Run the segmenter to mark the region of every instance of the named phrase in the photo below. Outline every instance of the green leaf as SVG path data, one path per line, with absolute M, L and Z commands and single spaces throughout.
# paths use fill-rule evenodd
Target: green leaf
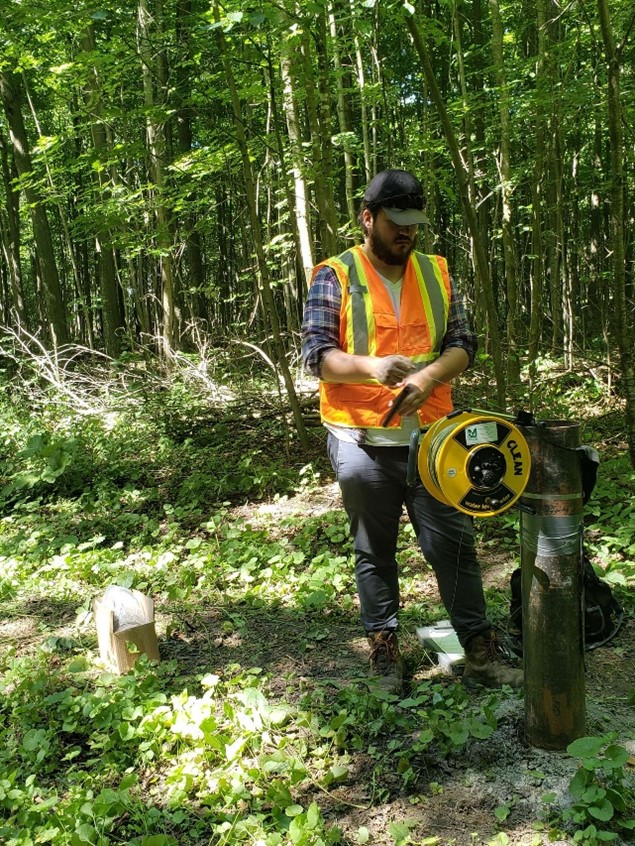
M 605 822 L 611 819 L 614 814 L 614 809 L 611 803 L 606 798 L 598 805 L 589 805 L 588 810 L 589 814 L 594 818 Z
M 60 829 L 56 827 L 57 828 L 46 828 L 39 831 L 37 835 L 37 842 L 40 843 L 56 842 L 56 838 L 61 834 Z
M 596 784 L 590 784 L 581 796 L 581 801 L 585 804 L 589 805 L 595 802 L 598 802 L 604 798 L 606 794 L 605 790 Z
M 307 810 L 307 814 L 306 825 L 308 829 L 316 829 L 320 823 L 321 815 L 319 808 L 316 802 L 312 802 Z
M 42 801 L 33 804 L 29 810 L 32 812 L 36 812 L 39 814 L 48 809 L 55 806 L 59 802 L 59 798 L 57 795 L 53 795 Z
M 389 824 L 389 834 L 394 839 L 396 846 L 400 846 L 400 844 L 404 844 L 410 833 L 410 827 L 407 823 L 395 822 Z
M 625 799 L 623 795 L 618 791 L 614 789 L 609 788 L 606 792 L 606 798 L 610 801 L 613 806 L 615 810 L 622 812 L 626 811 L 627 804 Z
M 370 833 L 368 829 L 364 825 L 357 830 L 356 836 L 358 844 L 367 844 L 370 839 Z
M 343 781 L 348 778 L 349 772 L 349 767 L 345 765 L 332 765 L 329 770 L 330 782 L 338 782 Z
M 588 736 L 577 739 L 567 746 L 567 751 L 571 756 L 585 759 L 597 756 L 600 752 L 605 743 L 604 739 L 598 737 Z
M 271 726 L 277 727 L 281 727 L 285 725 L 289 722 L 291 715 L 288 709 L 283 707 L 272 707 L 268 714 L 268 721 Z
M 94 827 L 86 822 L 78 826 L 72 836 L 72 842 L 75 844 L 81 844 L 85 843 L 94 844 L 97 838 L 97 833 Z
M 228 761 L 233 761 L 239 756 L 247 741 L 245 737 L 240 736 L 232 743 L 225 746 L 225 754 Z
M 474 737 L 480 739 L 486 739 L 490 737 L 494 731 L 493 727 L 478 720 L 475 719 L 470 721 L 470 734 Z
M 569 787 L 569 791 L 574 798 L 581 798 L 588 786 L 590 776 L 587 770 L 579 769 L 571 780 Z
M 284 811 L 286 816 L 293 818 L 298 816 L 304 812 L 304 810 L 302 806 L 298 804 L 292 804 L 294 805 L 287 806 Z
M 299 844 L 303 841 L 306 843 L 304 836 L 304 829 L 302 817 L 297 817 L 292 819 L 288 832 L 290 840 L 294 844 Z
M 503 822 L 510 814 L 510 810 L 509 806 L 505 805 L 501 805 L 496 808 L 494 812 L 496 818 L 499 822 Z
M 604 751 L 604 755 L 608 762 L 610 762 L 611 768 L 621 768 L 626 764 L 629 758 L 629 753 L 627 749 L 622 746 L 615 744 L 613 744 Z M 606 769 L 606 762 L 603 763 Z
M 425 701 L 423 697 L 418 697 L 414 698 L 405 698 L 400 701 L 400 708 L 411 708 L 416 707 L 420 705 Z
M 73 674 L 83 672 L 88 669 L 88 662 L 86 656 L 77 656 L 69 663 L 68 668 L 68 672 Z
M 23 748 L 28 752 L 38 751 L 45 745 L 48 749 L 49 743 L 47 737 L 47 732 L 43 729 L 30 729 L 25 735 L 22 742 Z

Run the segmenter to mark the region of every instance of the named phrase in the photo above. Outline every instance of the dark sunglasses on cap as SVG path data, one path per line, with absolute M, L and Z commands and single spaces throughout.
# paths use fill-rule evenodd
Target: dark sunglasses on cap
M 425 198 L 420 194 L 408 193 L 410 194 L 401 194 L 385 197 L 378 201 L 366 204 L 366 208 L 371 208 L 387 207 L 399 209 L 412 209 L 423 210 L 425 206 Z

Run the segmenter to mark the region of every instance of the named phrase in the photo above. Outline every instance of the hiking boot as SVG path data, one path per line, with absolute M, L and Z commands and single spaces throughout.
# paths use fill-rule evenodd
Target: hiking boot
M 403 686 L 403 660 L 399 650 L 397 636 L 394 631 L 369 632 L 368 642 L 371 649 L 370 660 L 370 673 L 376 680 L 383 690 L 390 693 L 401 694 Z
M 499 688 L 505 685 L 515 688 L 523 687 L 524 675 L 522 670 L 511 667 L 507 662 L 507 654 L 499 641 L 495 632 L 491 630 L 482 634 L 477 635 L 472 638 L 465 649 L 465 667 L 463 675 L 463 680 L 465 684 L 471 687 L 480 685 L 493 688 Z

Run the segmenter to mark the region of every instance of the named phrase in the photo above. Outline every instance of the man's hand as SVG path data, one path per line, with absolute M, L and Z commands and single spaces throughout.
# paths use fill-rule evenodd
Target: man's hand
M 408 416 L 415 413 L 429 397 L 437 385 L 447 384 L 464 370 L 468 362 L 467 353 L 461 348 L 449 348 L 437 359 L 431 364 L 405 379 L 405 383 L 410 389 L 407 396 L 404 400 L 399 412 L 401 416 Z
M 398 413 L 402 416 L 407 416 L 414 415 L 430 395 L 435 387 L 435 383 L 431 382 L 424 385 L 417 381 L 408 381 L 405 387 L 408 388 L 408 392 L 401 405 Z
M 405 378 L 415 370 L 415 364 L 410 358 L 400 355 L 392 355 L 375 359 L 372 376 L 382 384 L 390 387 L 394 387 L 402 383 Z

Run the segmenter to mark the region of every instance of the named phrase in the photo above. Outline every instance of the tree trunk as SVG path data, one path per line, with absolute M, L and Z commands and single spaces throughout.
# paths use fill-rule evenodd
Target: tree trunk
M 562 196 L 561 149 L 559 123 L 555 110 L 551 118 L 551 138 L 549 162 L 549 178 L 547 188 L 547 197 L 549 213 L 548 254 L 550 305 L 552 321 L 551 353 L 555 357 L 564 357 L 564 313 L 563 309 L 564 299 L 562 221 Z
M 191 31 L 193 24 L 192 0 L 177 0 L 176 11 L 175 31 L 178 59 L 175 69 L 175 86 L 174 95 L 176 103 L 175 114 L 178 150 L 181 155 L 190 154 L 193 148 L 193 127 L 194 109 L 191 102 L 191 73 L 195 63 L 191 41 Z M 190 208 L 193 203 L 189 202 L 183 220 L 187 274 L 187 285 L 180 286 L 187 292 L 186 297 L 191 315 L 197 320 L 203 319 L 207 316 L 203 294 L 205 279 L 202 246 L 198 227 L 198 214 Z M 194 195 L 190 193 L 189 201 L 195 200 Z
M 286 122 L 291 160 L 294 191 L 293 190 L 295 216 L 300 247 L 301 262 L 307 291 L 310 283 L 314 262 L 309 223 L 307 193 L 302 152 L 302 139 L 298 111 L 294 93 L 291 56 L 291 42 L 286 38 L 282 44 L 280 64 L 280 69 L 283 86 L 283 97 L 282 106 Z
M 456 4 L 453 11 L 453 18 L 456 46 L 457 66 L 462 97 L 463 115 L 463 139 L 461 157 L 465 167 L 466 175 L 466 185 L 468 193 L 467 201 L 474 210 L 479 208 L 478 194 L 475 176 L 474 156 L 472 146 L 472 139 L 476 138 L 474 125 L 472 119 L 473 111 L 469 99 L 464 63 L 460 17 Z M 474 294 L 475 318 L 477 325 L 486 325 L 487 321 L 486 306 L 486 298 L 480 286 L 481 280 L 477 274 Z M 478 233 L 470 233 L 470 251 L 473 265 L 476 265 L 475 251 L 477 243 L 488 244 L 482 225 L 483 218 L 481 213 L 477 211 Z
M 613 328 L 620 352 L 623 391 L 626 402 L 626 425 L 631 463 L 635 469 L 635 361 L 633 349 L 635 334 L 632 321 L 628 316 L 626 289 L 625 251 L 624 190 L 625 183 L 623 155 L 623 109 L 621 95 L 621 54 L 623 47 L 618 48 L 615 43 L 607 0 L 597 0 L 608 75 L 607 110 L 610 144 L 610 222 L 612 257 L 612 283 L 613 301 L 612 318 Z
M 338 252 L 336 219 L 332 187 L 331 142 L 330 117 L 326 102 L 324 57 L 326 32 L 324 19 L 321 14 L 317 20 L 317 25 L 314 39 L 307 31 L 301 34 L 303 69 L 307 115 L 311 143 L 312 165 L 311 173 L 317 208 L 317 218 L 322 256 L 330 256 Z M 315 51 L 311 48 L 315 40 Z M 313 70 L 317 65 L 317 75 Z
M 504 408 L 506 401 L 506 386 L 498 326 L 498 314 L 490 280 L 488 263 L 484 245 L 479 238 L 478 218 L 474 209 L 470 202 L 468 179 L 455 133 L 438 86 L 427 48 L 413 16 L 406 13 L 405 21 L 421 63 L 431 98 L 435 104 L 451 156 L 458 185 L 461 202 L 468 229 L 474 243 L 475 274 L 485 299 L 492 359 L 497 386 L 497 400 L 499 408 Z
M 118 357 L 120 350 L 121 333 L 125 328 L 124 319 L 120 311 L 117 276 L 111 232 L 105 227 L 104 230 L 95 234 L 95 248 L 98 258 L 98 266 L 101 296 L 104 342 L 106 353 L 114 358 Z M 91 116 L 91 139 L 97 161 L 108 161 L 111 157 L 103 117 L 103 104 L 97 66 L 91 66 L 84 90 L 84 96 L 87 113 Z M 111 194 L 107 168 L 99 166 L 95 177 L 101 196 L 108 202 Z M 81 40 L 82 48 L 86 53 L 91 54 L 95 51 L 94 33 L 90 26 L 83 31 Z
M 165 165 L 166 147 L 165 120 L 157 117 L 154 77 L 161 61 L 162 50 L 158 50 L 154 41 L 162 12 L 160 0 L 156 0 L 154 16 L 150 14 L 147 0 L 139 0 L 138 11 L 138 44 L 142 70 L 144 99 L 146 110 L 146 134 L 149 157 L 149 170 L 154 185 L 153 196 L 156 221 L 156 238 L 160 259 L 159 270 L 161 282 L 160 298 L 162 309 L 162 349 L 166 358 L 177 346 L 177 321 L 174 282 L 173 259 L 173 240 L 169 223 L 169 211 L 165 203 Z
M 329 71 L 328 42 L 328 28 L 326 10 L 321 8 L 316 23 L 316 35 L 315 39 L 318 69 L 319 119 L 318 125 L 319 135 L 318 141 L 321 152 L 321 168 L 316 177 L 324 182 L 324 199 L 325 205 L 321 215 L 325 218 L 326 236 L 325 246 L 330 256 L 338 251 L 338 217 L 335 203 L 333 149 L 332 139 L 333 131 L 330 100 L 331 96 L 331 81 Z
M 23 298 L 22 279 L 22 270 L 20 252 L 20 225 L 19 194 L 12 185 L 12 168 L 10 164 L 6 140 L 3 134 L 0 130 L 0 158 L 3 182 L 6 198 L 7 223 L 2 232 L 2 244 L 5 263 L 8 270 L 12 300 L 12 306 L 19 321 L 28 331 L 29 327 Z
M 257 213 L 255 184 L 246 130 L 246 125 L 224 37 L 221 28 L 216 28 L 216 35 L 219 55 L 224 68 L 231 99 L 237 141 L 242 160 L 247 202 L 259 274 L 260 290 L 263 302 L 263 314 L 265 321 L 270 327 L 278 366 L 282 375 L 301 447 L 306 450 L 309 444 L 300 406 L 287 361 L 272 290 L 270 276 L 262 241 L 260 221 Z M 220 17 L 217 0 L 214 0 L 214 16 L 217 23 Z
M 490 0 L 490 10 L 492 22 L 492 51 L 499 104 L 500 144 L 498 165 L 501 189 L 502 221 L 501 231 L 502 237 L 504 271 L 507 305 L 507 377 L 510 383 L 515 384 L 520 380 L 520 356 L 518 348 L 520 333 L 518 286 L 516 256 L 512 222 L 512 193 L 510 100 L 503 51 L 503 27 L 498 0 Z
M 359 37 L 355 23 L 355 11 L 354 0 L 350 0 L 351 24 L 351 29 L 353 34 L 353 38 L 359 95 L 360 101 L 360 118 L 364 159 L 365 183 L 368 183 L 373 176 L 373 171 L 371 159 L 371 152 L 368 117 L 367 110 L 367 99 L 365 73 L 363 57 Z
M 7 120 L 18 175 L 25 180 L 24 190 L 31 214 L 38 264 L 47 312 L 49 334 L 54 348 L 68 344 L 69 339 L 66 316 L 59 276 L 54 253 L 52 237 L 46 210 L 39 193 L 27 177 L 32 173 L 31 156 L 22 113 L 20 108 L 19 85 L 17 77 L 5 71 L 0 71 L 0 94 Z
M 532 255 L 531 310 L 529 336 L 529 364 L 532 368 L 538 353 L 543 323 L 543 290 L 544 268 L 542 201 L 542 193 L 546 151 L 545 138 L 546 134 L 545 99 L 545 72 L 544 65 L 547 46 L 545 0 L 536 0 L 538 41 L 536 59 L 535 125 L 534 134 L 535 139 L 532 187 Z
M 348 118 L 348 110 L 346 106 L 346 97 L 343 79 L 343 71 L 340 54 L 336 21 L 333 9 L 334 4 L 330 3 L 329 22 L 330 34 L 336 80 L 336 86 L 337 98 L 336 103 L 339 131 L 342 139 L 341 144 L 343 150 L 345 198 L 349 222 L 354 223 L 357 213 L 354 198 L 354 175 L 355 163 L 350 147 L 350 140 L 352 133 Z

